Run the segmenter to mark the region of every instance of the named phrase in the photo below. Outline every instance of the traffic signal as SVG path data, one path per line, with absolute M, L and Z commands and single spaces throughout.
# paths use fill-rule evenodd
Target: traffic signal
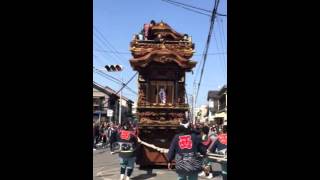
M 120 65 L 106 65 L 105 67 L 107 71 L 112 72 L 118 71 L 122 71 L 123 69 L 124 68 Z

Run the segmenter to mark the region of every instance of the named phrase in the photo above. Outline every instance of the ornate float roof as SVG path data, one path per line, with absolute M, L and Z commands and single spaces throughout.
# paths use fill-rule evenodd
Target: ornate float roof
M 148 41 L 150 42 L 143 41 L 137 42 L 139 41 L 134 41 L 131 43 L 131 47 L 130 49 L 134 58 L 138 58 L 144 56 L 153 51 L 156 50 L 166 49 L 174 51 L 180 56 L 184 57 L 184 58 L 188 59 L 192 57 L 194 52 L 194 45 L 190 42 L 179 42 L 167 41 L 159 42 L 153 41 L 155 42 Z
M 169 63 L 173 62 L 177 64 L 180 68 L 190 71 L 196 65 L 196 61 L 189 60 L 192 56 L 194 52 L 194 45 L 189 37 L 186 39 L 185 35 L 177 32 L 171 28 L 168 24 L 161 21 L 160 23 L 156 23 L 151 29 L 151 39 L 147 40 L 140 40 L 135 37 L 130 44 L 130 49 L 134 58 L 130 59 L 130 63 L 134 70 L 138 70 L 146 67 L 150 62 L 165 63 Z
M 166 49 L 163 49 L 159 50 L 155 50 L 142 57 L 130 59 L 130 63 L 134 70 L 138 70 L 142 68 L 144 68 L 151 62 L 156 62 L 164 64 L 167 63 L 173 62 L 177 64 L 178 66 L 187 71 L 191 70 L 194 66 L 195 68 L 196 63 L 195 61 L 189 60 L 180 56 L 178 53 L 171 50 Z
M 168 25 L 168 24 L 161 21 L 160 23 L 157 23 L 151 28 L 151 32 L 153 36 L 157 37 L 158 34 L 161 34 L 162 37 L 166 39 L 168 38 L 169 39 L 173 40 L 178 41 L 183 39 L 184 34 L 179 33 L 177 32 Z

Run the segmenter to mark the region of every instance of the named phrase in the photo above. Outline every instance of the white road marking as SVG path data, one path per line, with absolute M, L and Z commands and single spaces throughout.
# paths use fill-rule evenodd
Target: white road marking
M 118 168 L 111 168 L 106 170 L 100 171 L 99 170 L 96 174 L 96 176 L 102 176 L 110 174 L 112 172 L 117 171 L 120 169 Z M 104 166 L 103 168 L 105 168 Z
M 103 180 L 113 180 L 108 178 L 107 178 L 103 177 Z
M 100 171 L 104 168 L 106 167 L 102 167 L 100 168 L 94 172 L 99 172 Z

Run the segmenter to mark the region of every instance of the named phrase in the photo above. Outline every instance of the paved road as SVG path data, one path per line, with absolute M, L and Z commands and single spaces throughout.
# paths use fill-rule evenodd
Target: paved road
M 111 155 L 109 150 L 97 150 L 93 152 L 93 180 L 118 180 L 120 177 L 119 173 L 120 169 L 118 157 L 118 155 Z M 157 169 L 153 169 L 148 171 L 144 170 L 140 170 L 136 165 L 134 171 L 132 175 L 132 180 L 176 180 L 177 176 L 175 172 L 171 171 L 164 167 L 165 168 Z M 221 180 L 223 179 L 219 176 L 215 177 L 210 180 Z M 214 167 L 217 170 L 221 170 L 218 168 L 220 168 L 218 164 L 215 164 Z M 199 178 L 199 180 L 205 179 L 207 178 Z

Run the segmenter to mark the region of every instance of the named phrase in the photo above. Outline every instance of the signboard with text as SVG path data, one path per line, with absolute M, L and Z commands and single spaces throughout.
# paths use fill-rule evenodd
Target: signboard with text
M 107 115 L 108 117 L 112 117 L 113 115 L 113 110 L 109 109 L 107 111 Z

